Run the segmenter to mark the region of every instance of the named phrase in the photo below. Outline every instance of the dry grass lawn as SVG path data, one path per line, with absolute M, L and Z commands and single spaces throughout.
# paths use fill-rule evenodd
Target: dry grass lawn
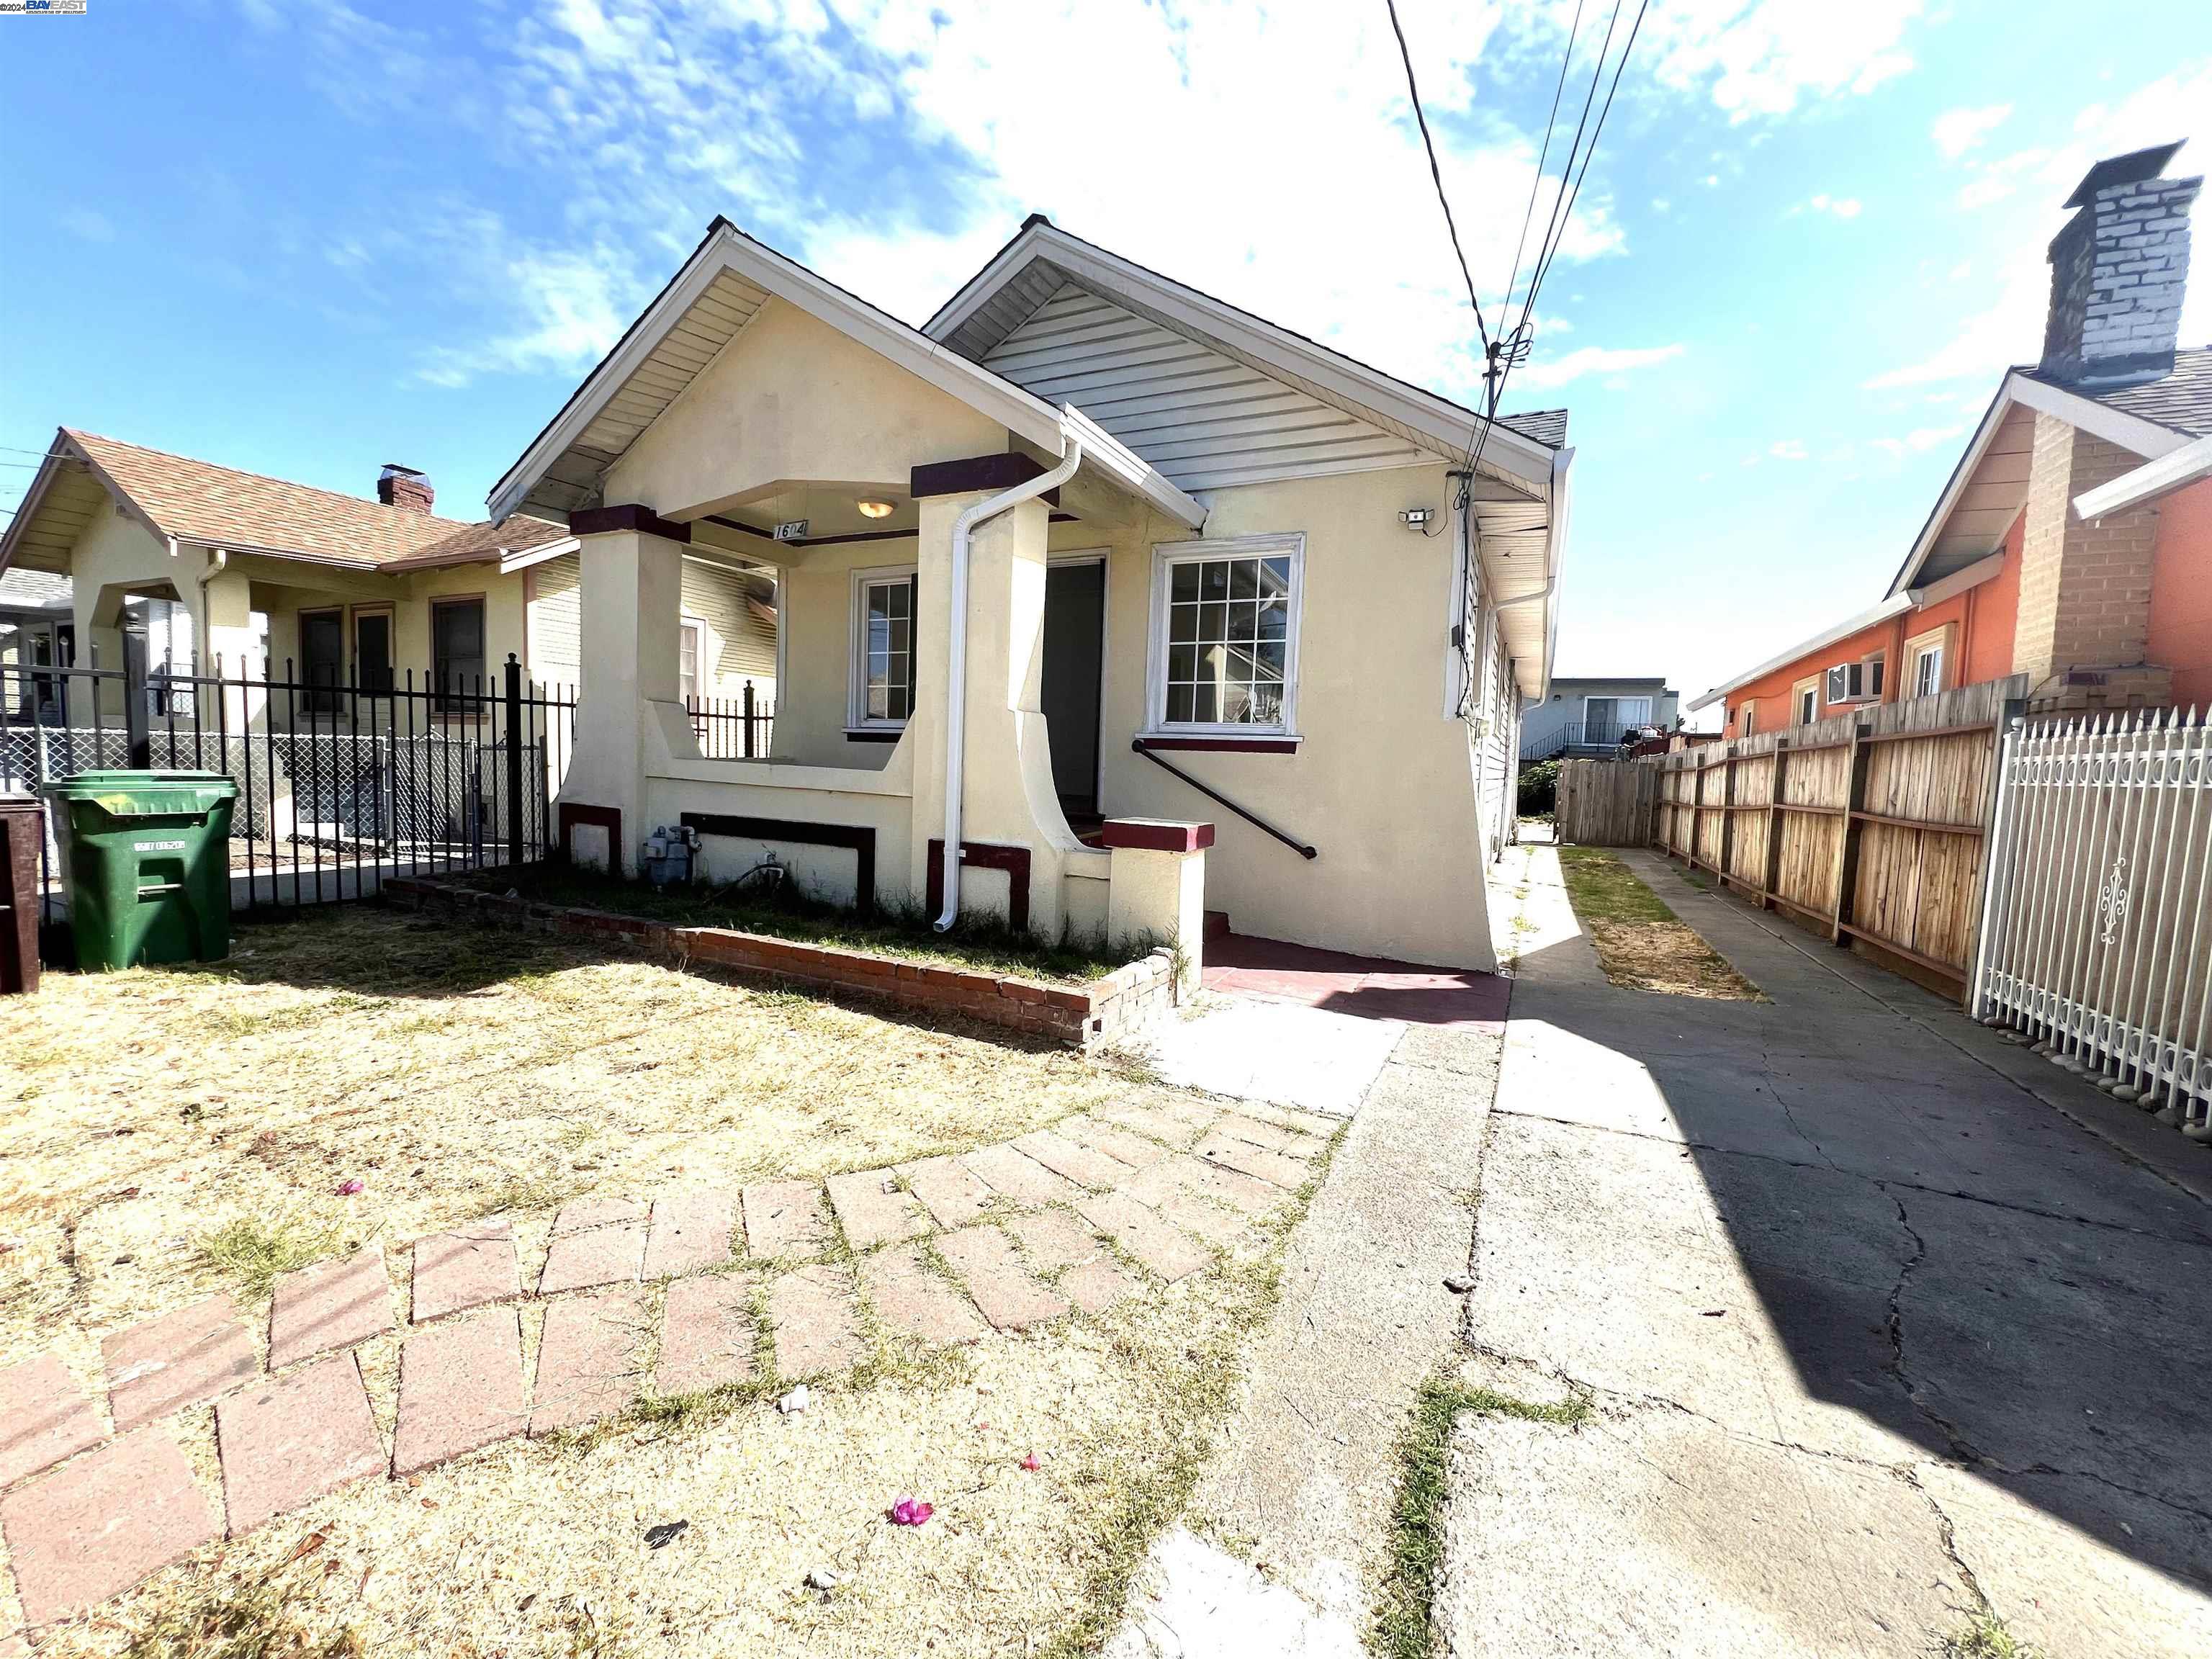
M 263 1325 L 271 1273 L 379 1239 L 401 1285 L 409 1240 L 468 1217 L 513 1213 L 529 1282 L 556 1205 L 568 1197 L 832 1173 L 988 1144 L 1113 1099 L 1142 1101 L 1158 1091 L 1066 1051 L 1031 1049 L 691 975 L 605 947 L 349 908 L 241 930 L 233 961 L 206 969 L 50 976 L 40 994 L 0 1004 L 0 1363 L 51 1349 L 92 1384 L 100 1332 L 228 1287 Z M 369 1482 L 193 1559 L 40 1651 L 240 1656 L 349 1650 L 398 1654 L 1022 1654 L 1079 1650 L 1118 1605 L 1122 1576 L 1181 1497 L 1234 1387 L 1241 1340 L 1271 1302 L 1279 1230 L 1256 1229 L 1214 1269 L 1085 1317 L 924 1359 L 890 1351 L 790 1417 L 741 1392 L 555 1443 L 516 1443 L 406 1483 Z M 396 1339 L 361 1351 L 386 1432 L 396 1395 Z M 883 1510 L 909 1492 L 939 1505 L 927 1527 L 890 1528 Z M 211 1411 L 181 1419 L 188 1451 L 213 1474 Z M 647 1527 L 683 1518 L 690 1529 L 659 1551 L 641 1541 Z M 0 1633 L 14 1618 L 13 1587 L 0 1569 Z M 817 1567 L 841 1579 L 827 1595 L 805 1585 Z
M 1658 994 L 1724 1000 L 1759 1000 L 1761 993 L 1674 914 L 1624 862 L 1599 849 L 1562 846 L 1558 852 L 1563 875 L 1576 915 L 1593 941 L 1601 969 L 1613 985 Z

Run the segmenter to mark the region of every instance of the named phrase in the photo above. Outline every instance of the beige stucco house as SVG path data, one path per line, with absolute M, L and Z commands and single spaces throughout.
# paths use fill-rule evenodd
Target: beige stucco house
M 721 222 L 499 483 L 491 512 L 563 522 L 580 546 L 586 674 L 562 811 L 572 851 L 634 869 L 643 835 L 684 820 L 702 832 L 709 872 L 734 872 L 771 853 L 833 896 L 998 912 L 1040 933 L 1174 933 L 1195 952 L 1202 908 L 1240 932 L 1370 955 L 1481 969 L 1493 965 L 1482 877 L 1508 830 L 1518 702 L 1545 690 L 1569 502 L 1563 413 L 1501 421 L 1466 474 L 1479 421 L 1472 412 L 1033 219 L 923 330 L 903 325 Z M 773 756 L 749 763 L 707 758 L 684 718 L 675 665 L 688 559 L 754 559 L 775 568 L 782 660 Z
M 394 684 L 494 688 L 510 653 L 534 684 L 574 689 L 581 677 L 578 544 L 562 524 L 519 513 L 495 523 L 467 523 L 436 516 L 429 481 L 406 467 L 384 467 L 373 499 L 342 495 L 65 428 L 57 432 L 29 491 L 0 543 L 0 574 L 47 582 L 43 615 L 11 615 L 9 641 L 19 662 L 119 668 L 126 627 L 144 635 L 150 663 L 179 675 L 215 672 L 373 691 Z M 773 702 L 776 665 L 773 572 L 744 559 L 692 557 L 683 566 L 678 623 L 680 690 L 704 703 L 739 699 L 748 680 L 763 705 Z M 264 715 L 326 714 L 280 696 Z

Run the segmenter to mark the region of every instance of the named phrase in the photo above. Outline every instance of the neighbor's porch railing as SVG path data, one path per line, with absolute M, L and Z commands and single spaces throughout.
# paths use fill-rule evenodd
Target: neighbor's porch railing
M 710 759 L 765 758 L 772 752 L 774 706 L 757 701 L 754 684 L 748 678 L 738 698 L 686 698 L 686 708 L 704 757 Z
M 181 769 L 224 772 L 240 787 L 230 832 L 234 902 L 244 908 L 286 907 L 365 896 L 384 875 L 441 872 L 544 858 L 554 839 L 551 809 L 573 750 L 574 692 L 526 682 L 512 655 L 500 677 L 472 676 L 436 690 L 408 673 L 389 689 L 307 683 L 286 673 L 141 674 L 136 671 L 0 665 L 0 788 L 36 791 L 49 781 L 93 769 Z M 42 920 L 58 919 L 57 849 L 50 812 L 42 875 Z

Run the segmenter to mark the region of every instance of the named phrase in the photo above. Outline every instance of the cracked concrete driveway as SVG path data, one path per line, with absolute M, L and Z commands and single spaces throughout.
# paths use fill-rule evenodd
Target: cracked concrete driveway
M 2212 1156 L 1962 1018 L 1954 1008 L 1737 902 L 1696 892 L 1647 854 L 1624 856 L 1771 1001 L 1674 1000 L 1611 987 L 1573 923 L 1550 848 L 1517 848 L 1500 889 L 1521 951 L 1498 1092 L 1485 1138 L 1468 1329 L 1477 1381 L 1528 1399 L 1585 1389 L 1595 1410 L 1578 1428 L 1470 1414 L 1457 1429 L 1437 1626 L 1456 1654 L 1929 1654 L 1989 1613 L 2049 1659 L 2212 1652 Z

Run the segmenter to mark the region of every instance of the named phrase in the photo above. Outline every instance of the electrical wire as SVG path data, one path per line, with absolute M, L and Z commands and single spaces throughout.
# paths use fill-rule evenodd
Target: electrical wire
M 1475 317 L 1479 334 L 1487 356 L 1491 339 L 1443 180 L 1437 155 L 1419 95 L 1410 50 L 1393 0 L 1384 0 L 1405 70 L 1410 98 L 1423 140 L 1434 187 L 1445 219 L 1450 240 Z
M 1472 477 L 1513 367 L 1526 358 L 1533 343 L 1532 323 L 1537 296 L 1559 249 L 1583 183 L 1587 177 L 1614 98 L 1650 2 L 1640 0 L 1629 34 L 1617 59 L 1594 126 L 1588 124 L 1599 82 L 1604 79 L 1607 58 L 1620 11 L 1620 0 L 1616 0 L 1561 179 L 1516 322 L 1504 337 L 1506 346 L 1491 379 L 1487 415 L 1468 462 L 1469 478 L 1462 484 L 1463 495 L 1472 489 Z M 1582 141 L 1586 127 L 1589 137 L 1586 149 Z M 1571 57 L 1574 43 L 1571 35 L 1568 51 Z

